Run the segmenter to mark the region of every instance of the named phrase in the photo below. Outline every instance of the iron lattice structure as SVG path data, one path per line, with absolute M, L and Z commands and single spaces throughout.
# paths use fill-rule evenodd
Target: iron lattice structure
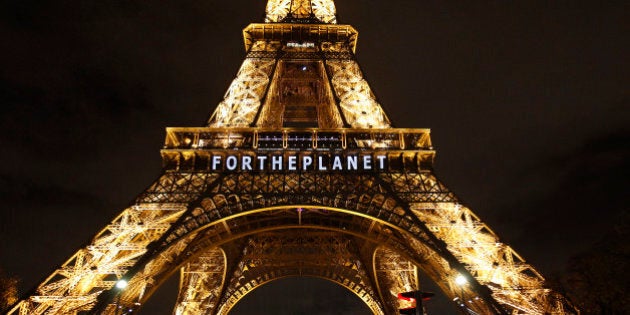
M 159 178 L 114 220 L 42 282 L 31 295 L 23 298 L 8 314 L 32 314 L 127 313 L 137 310 L 170 275 L 180 273 L 180 290 L 173 314 L 226 314 L 245 294 L 273 280 L 294 276 L 320 277 L 334 282 L 357 294 L 375 314 L 396 314 L 401 305 L 395 294 L 418 289 L 418 270 L 429 276 L 467 314 L 559 314 L 574 313 L 563 297 L 544 287 L 544 278 L 506 244 L 434 176 L 432 165 L 435 154 L 428 129 L 394 129 L 366 82 L 354 54 L 358 32 L 353 27 L 338 24 L 332 0 L 268 0 L 266 23 L 248 25 L 243 32 L 247 55 L 237 75 L 205 127 L 168 129 L 162 155 L 164 170 Z M 455 284 L 457 274 L 469 279 L 465 286 Z M 129 284 L 123 291 L 114 286 L 122 279 Z

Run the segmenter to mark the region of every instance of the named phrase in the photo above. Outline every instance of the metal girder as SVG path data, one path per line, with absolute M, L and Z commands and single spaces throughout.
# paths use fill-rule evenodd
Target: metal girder
M 404 196 L 391 198 L 386 193 L 397 185 L 382 186 L 383 182 L 378 178 L 364 174 L 330 175 L 302 174 L 226 174 L 207 191 L 204 198 L 191 205 L 190 209 L 160 242 L 160 246 L 166 248 L 176 245 L 181 239 L 200 230 L 205 230 L 209 246 L 228 242 L 237 235 L 241 236 L 258 231 L 291 225 L 310 227 L 335 226 L 365 234 L 374 221 L 396 228 L 406 236 L 397 236 L 398 244 L 415 240 L 414 246 L 405 255 L 416 259 L 418 265 L 423 266 L 430 260 L 427 269 L 438 270 L 436 282 L 445 282 L 444 287 L 452 281 L 451 277 L 441 278 L 445 274 L 454 276 L 459 271 L 449 268 L 450 258 L 442 255 L 447 252 L 462 260 L 461 256 L 451 250 L 448 238 L 441 238 L 439 234 L 431 235 L 426 231 L 433 231 L 434 225 L 424 225 L 421 217 L 412 217 L 400 204 Z M 454 201 L 439 203 L 429 202 L 422 194 L 429 196 L 442 193 L 434 187 L 441 187 L 434 177 L 430 176 L 414 189 L 406 188 L 407 194 L 416 195 L 412 200 L 423 200 L 425 204 L 456 205 Z M 521 303 L 524 298 L 522 290 L 509 287 L 501 287 L 502 292 L 508 290 L 515 301 L 498 302 L 504 306 Z M 486 297 L 475 289 L 471 289 L 471 296 L 482 301 L 470 306 L 478 310 L 491 310 Z M 476 267 L 472 262 L 462 261 L 474 277 L 478 273 L 472 272 Z M 298 217 L 295 205 L 303 205 L 309 209 Z M 391 180 L 408 182 L 410 176 L 394 176 Z M 432 253 L 430 259 L 422 258 L 427 250 Z M 366 215 L 365 220 L 353 219 L 356 215 Z M 492 295 L 503 298 L 505 294 L 498 296 L 494 290 Z M 422 174 L 407 174 L 414 178 Z M 421 245 L 427 248 L 419 253 Z M 336 213 L 344 209 L 343 216 Z M 545 295 L 547 291 L 543 290 L 539 294 Z M 304 181 L 304 176 L 311 179 Z M 256 209 L 269 209 L 261 211 Z
M 411 208 L 418 217 L 435 235 L 446 243 L 448 250 L 462 262 L 470 273 L 480 283 L 490 288 L 493 297 L 500 303 L 509 307 L 515 314 L 536 314 L 555 313 L 555 303 L 549 300 L 554 298 L 549 289 L 544 287 L 544 278 L 509 246 L 499 241 L 498 236 L 469 209 L 457 203 L 411 203 Z M 455 293 L 462 288 L 452 282 L 451 289 Z
M 336 23 L 336 11 L 334 1 L 330 0 L 271 0 L 267 2 L 265 22 L 272 23 L 277 22 L 281 22 L 289 20 L 293 22 L 299 22 L 300 19 L 307 20 L 311 22 L 332 23 Z
M 371 90 L 367 82 L 364 78 L 357 62 L 353 60 L 328 60 L 326 64 L 332 84 L 334 90 L 338 99 L 344 116 L 349 125 L 354 128 L 389 128 L 391 124 Z
M 239 265 L 226 280 L 222 280 L 225 261 L 219 248 L 205 249 L 208 244 L 199 244 L 202 253 L 182 268 L 182 279 L 175 314 L 225 314 L 248 293 L 260 286 L 277 279 L 294 276 L 308 276 L 328 279 L 352 291 L 368 305 L 374 314 L 394 313 L 397 308 L 404 307 L 396 297 L 397 293 L 418 289 L 418 275 L 416 265 L 388 247 L 381 237 L 381 243 L 375 243 L 344 233 L 314 229 L 307 231 L 292 229 L 283 229 L 246 236 L 247 242 L 238 258 Z M 204 303 L 190 298 L 191 292 L 208 297 Z M 215 294 L 225 285 L 220 303 Z M 376 292 L 379 287 L 385 288 L 387 292 Z M 214 257 L 209 263 L 208 256 Z
M 176 304 L 174 310 L 174 314 L 178 315 L 193 314 L 209 314 L 217 309 L 218 303 L 224 283 L 227 270 L 227 259 L 224 251 L 220 248 L 210 248 L 195 258 L 186 263 L 180 270 L 180 288 Z
M 197 313 L 226 314 L 243 295 L 265 283 L 281 277 L 299 275 L 323 277 L 340 284 L 357 294 L 376 314 L 396 314 L 395 292 L 417 289 L 418 267 L 463 308 L 481 314 L 562 314 L 574 312 L 563 297 L 545 287 L 543 277 L 491 231 L 471 210 L 460 204 L 454 194 L 434 176 L 432 165 L 435 154 L 428 129 L 394 129 L 370 88 L 353 56 L 358 33 L 349 25 L 337 25 L 333 0 L 268 0 L 266 24 L 251 24 L 244 31 L 247 56 L 225 96 L 204 128 L 168 128 L 163 151 L 164 173 L 124 211 L 8 312 L 8 314 L 75 314 L 79 312 L 114 314 L 119 310 L 137 310 L 170 275 L 181 269 L 182 280 L 175 314 Z M 252 164 L 255 158 L 280 160 L 265 170 L 263 162 Z M 469 279 L 464 287 L 453 281 L 459 273 Z M 129 284 L 122 292 L 113 286 L 122 278 Z M 241 168 L 229 166 L 228 160 L 243 163 Z M 316 126 L 291 126 L 286 123 L 312 124 Z M 363 162 L 361 170 L 357 167 L 359 157 Z
M 247 58 L 243 63 L 236 77 L 233 81 L 225 95 L 223 101 L 218 105 L 209 122 L 209 126 L 214 127 L 248 127 L 252 124 L 261 105 L 265 93 L 270 81 L 270 77 L 277 61 L 270 58 Z
M 375 276 L 377 289 L 382 299 L 385 303 L 384 307 L 387 309 L 387 314 L 396 314 L 398 309 L 412 307 L 409 302 L 405 303 L 396 298 L 398 293 L 419 290 L 418 267 L 395 251 L 386 247 L 379 247 L 374 250 L 372 260 L 373 271 Z
M 292 42 L 297 44 L 308 43 L 313 43 L 312 49 L 300 49 L 301 51 L 316 52 L 328 52 L 331 45 L 343 45 L 345 51 L 354 53 L 356 49 L 358 37 L 358 33 L 356 29 L 349 25 L 327 24 L 303 24 L 281 23 L 252 23 L 243 29 L 243 37 L 246 51 L 264 51 L 256 48 L 262 43 L 274 42 L 279 44 L 282 42 Z M 282 50 L 276 49 L 276 52 L 281 51 L 286 52 L 290 50 L 280 45 L 275 48 L 282 48 Z M 321 57 L 320 53 L 314 57 Z
M 517 313 L 536 313 L 549 310 L 550 296 L 538 275 L 526 276 L 533 269 L 501 245 L 483 224 L 467 210 L 457 204 L 452 195 L 432 174 L 404 173 L 365 174 L 361 173 L 332 174 L 328 173 L 275 173 L 191 174 L 172 172 L 163 176 L 137 200 L 144 202 L 146 198 L 158 203 L 141 203 L 126 212 L 109 227 L 99 234 L 90 248 L 105 251 L 98 257 L 115 257 L 105 261 L 116 262 L 118 278 L 124 274 L 130 280 L 131 288 L 122 295 L 124 306 L 133 308 L 136 303 L 143 303 L 150 293 L 164 278 L 190 259 L 199 250 L 231 242 L 237 238 L 282 228 L 325 228 L 368 238 L 384 244 L 421 268 L 429 270 L 435 281 L 448 288 L 457 272 L 443 254 L 448 252 L 458 259 L 482 285 L 490 287 L 493 298 L 505 308 Z M 83 294 L 91 301 L 78 303 L 77 294 L 70 294 L 70 279 L 76 279 L 75 283 L 88 283 L 90 289 L 94 289 L 96 270 L 89 273 L 77 271 L 70 277 L 55 281 L 47 281 L 41 287 L 53 297 L 66 296 L 61 300 L 52 298 L 44 304 L 41 293 L 23 304 L 25 308 L 35 303 L 40 306 L 28 309 L 33 313 L 63 313 L 78 307 L 84 309 L 94 304 L 95 295 Z M 79 255 L 61 269 L 64 275 L 71 270 L 87 270 L 82 265 L 98 266 L 109 275 L 113 268 L 102 259 L 84 258 Z M 142 258 L 131 250 L 116 250 L 114 246 L 95 246 L 104 242 L 124 242 L 125 246 L 151 248 Z M 486 311 L 488 301 L 482 299 L 471 308 Z M 180 204 L 177 210 L 171 208 L 174 200 L 187 200 L 188 204 Z M 479 299 L 484 296 L 471 288 L 470 296 Z M 452 290 L 446 294 L 456 297 L 455 285 L 451 285 Z M 500 276 L 508 276 L 504 282 L 494 282 Z M 171 229 L 154 228 L 167 223 Z M 140 221 L 137 216 L 154 218 Z M 475 255 L 466 253 L 473 247 Z M 52 290 L 55 284 L 61 291 Z
M 325 127 L 380 128 L 389 128 L 391 124 L 363 76 L 359 66 L 354 57 L 358 32 L 349 25 L 302 23 L 277 23 L 251 24 L 243 30 L 244 41 L 248 56 L 228 90 L 223 100 L 218 106 L 208 122 L 208 127 L 246 127 L 255 125 L 259 127 L 276 128 L 283 125 L 277 114 L 284 111 L 276 94 L 282 91 L 269 82 L 280 84 L 283 74 L 274 73 L 279 61 L 301 61 L 320 62 L 325 65 L 325 73 L 320 74 L 319 79 L 325 94 L 335 94 L 328 99 L 319 103 L 319 120 L 328 123 Z M 316 15 L 332 5 L 334 17 L 334 6 L 331 1 L 268 1 L 268 12 L 276 12 L 267 16 L 287 15 L 292 10 L 301 11 L 307 4 L 309 8 L 323 10 L 311 12 Z M 269 112 L 259 121 L 255 121 L 261 111 L 261 107 Z M 334 110 L 329 110 L 329 103 L 335 103 Z M 274 17 L 274 22 L 281 22 Z M 342 122 L 337 118 L 342 115 Z M 275 115 L 270 116 L 269 111 Z
M 380 303 L 371 287 L 367 272 L 356 254 L 356 244 L 352 238 L 337 232 L 312 230 L 307 233 L 296 230 L 279 230 L 272 232 L 265 232 L 246 237 L 247 241 L 239 258 L 238 266 L 226 281 L 223 295 L 219 304 L 213 313 L 220 314 L 227 314 L 234 305 L 245 295 L 260 286 L 277 279 L 295 276 L 304 276 L 324 278 L 334 282 L 355 293 L 358 297 L 362 298 L 375 314 L 382 314 Z
M 326 152 L 336 149 L 351 149 L 370 150 L 385 149 L 389 152 L 405 150 L 410 152 L 421 151 L 426 154 L 433 153 L 430 135 L 430 130 L 418 128 L 389 128 L 385 129 L 355 128 L 228 128 L 203 127 L 168 127 L 166 131 L 166 140 L 162 153 L 171 150 L 175 152 L 182 152 L 189 150 L 188 154 L 202 153 L 212 149 L 230 150 L 259 149 L 311 149 Z
M 147 250 L 147 246 L 161 236 L 175 219 L 185 211 L 185 205 L 179 204 L 138 204 L 125 210 L 105 228 L 95 236 L 90 244 L 76 253 L 39 285 L 29 299 L 28 303 L 21 302 L 9 313 L 13 314 L 17 312 L 32 314 L 67 314 L 90 308 L 95 302 L 98 295 L 103 291 L 111 288 L 113 284 L 127 272 Z

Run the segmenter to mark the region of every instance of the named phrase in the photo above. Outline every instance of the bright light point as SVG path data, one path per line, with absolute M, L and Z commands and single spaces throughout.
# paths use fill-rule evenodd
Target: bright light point
M 455 283 L 460 286 L 464 285 L 468 282 L 467 281 L 466 277 L 462 275 L 458 275 L 455 279 Z
M 120 289 L 124 289 L 128 286 L 128 282 L 126 280 L 122 279 L 116 282 L 116 288 Z

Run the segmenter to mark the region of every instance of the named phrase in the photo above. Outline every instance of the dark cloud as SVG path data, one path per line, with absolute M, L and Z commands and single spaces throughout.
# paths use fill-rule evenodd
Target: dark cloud
M 527 257 L 533 257 L 534 264 L 551 270 L 563 268 L 566 257 L 585 250 L 601 239 L 603 235 L 612 227 L 627 209 L 626 203 L 630 172 L 630 131 L 626 129 L 607 135 L 592 139 L 575 150 L 539 164 L 521 177 L 521 185 L 516 185 L 525 194 L 522 199 L 504 207 L 511 210 L 500 215 L 505 224 L 512 227 L 513 233 L 507 234 L 514 237 L 514 242 L 523 245 L 518 248 Z M 523 187 L 522 182 L 526 183 L 531 187 Z

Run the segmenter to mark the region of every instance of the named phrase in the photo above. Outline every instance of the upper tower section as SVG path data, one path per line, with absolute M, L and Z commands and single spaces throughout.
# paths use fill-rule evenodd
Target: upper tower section
M 390 128 L 389 121 L 365 79 L 355 57 L 355 52 L 358 33 L 352 26 L 337 24 L 335 4 L 332 0 L 268 0 L 265 23 L 252 23 L 243 30 L 246 58 L 227 92 L 208 122 L 208 127 L 255 127 L 268 129 L 289 128 L 321 128 L 326 129 L 349 128 L 365 129 L 378 128 Z
M 311 23 L 315 22 L 329 24 L 336 24 L 336 11 L 334 3 L 332 0 L 269 0 L 266 9 L 266 15 L 265 22 L 270 23 Z

